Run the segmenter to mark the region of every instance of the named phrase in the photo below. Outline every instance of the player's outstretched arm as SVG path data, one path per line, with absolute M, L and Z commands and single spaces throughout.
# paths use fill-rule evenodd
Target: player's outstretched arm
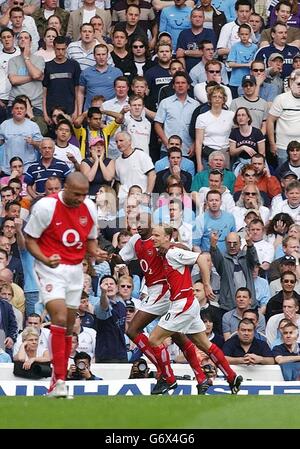
M 37 239 L 33 238 L 28 235 L 25 236 L 25 241 L 27 249 L 36 259 L 43 263 L 51 268 L 56 268 L 59 264 L 61 260 L 60 256 L 58 254 L 54 254 L 49 257 L 45 256 L 40 249 L 37 243 Z

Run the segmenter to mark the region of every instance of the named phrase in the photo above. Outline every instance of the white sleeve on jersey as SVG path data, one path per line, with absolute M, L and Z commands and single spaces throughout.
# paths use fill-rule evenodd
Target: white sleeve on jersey
M 89 236 L 88 234 L 88 239 L 91 240 L 97 239 L 98 234 L 97 229 L 97 209 L 95 203 L 91 200 L 87 198 L 86 198 L 84 202 L 84 203 L 87 207 L 93 220 L 94 224 L 91 230 Z
M 185 265 L 194 265 L 199 257 L 199 253 L 186 250 L 174 247 L 174 248 L 169 249 L 166 256 L 168 262 L 174 269 L 178 269 Z
M 34 238 L 39 238 L 47 227 L 50 225 L 55 209 L 56 201 L 58 201 L 54 198 L 47 197 L 39 200 L 37 202 L 33 207 L 30 214 L 28 222 L 24 229 L 25 233 Z
M 129 240 L 120 251 L 119 254 L 121 258 L 122 258 L 124 262 L 127 262 L 134 259 L 137 259 L 137 256 L 135 250 L 135 245 L 136 241 L 140 238 L 139 234 L 134 234 Z

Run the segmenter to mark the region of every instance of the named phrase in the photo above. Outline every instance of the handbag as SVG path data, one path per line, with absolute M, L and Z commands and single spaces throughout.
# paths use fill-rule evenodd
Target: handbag
M 50 377 L 52 374 L 52 369 L 50 363 L 51 362 L 33 362 L 29 370 L 25 370 L 23 367 L 24 362 L 22 361 L 15 361 L 14 364 L 13 374 L 18 377 L 21 377 L 29 379 L 35 380 L 47 377 Z

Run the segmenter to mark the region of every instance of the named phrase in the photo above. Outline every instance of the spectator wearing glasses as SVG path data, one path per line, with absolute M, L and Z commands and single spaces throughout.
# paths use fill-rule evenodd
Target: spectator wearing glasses
M 251 62 L 250 67 L 250 75 L 253 75 L 256 81 L 256 92 L 259 97 L 266 101 L 270 107 L 274 99 L 278 94 L 278 90 L 276 86 L 266 81 L 266 77 L 267 75 L 265 63 L 262 61 L 257 60 Z M 239 86 L 238 91 L 238 96 L 243 95 L 243 88 Z M 275 53 L 270 56 L 269 61 L 274 59 L 274 55 L 282 56 L 278 53 Z
M 282 257 L 279 263 L 279 269 L 280 275 L 281 275 L 287 271 L 293 272 L 297 276 L 296 269 L 296 259 L 292 256 L 286 256 Z M 270 289 L 271 297 L 272 297 L 279 293 L 282 289 L 280 278 L 276 279 L 274 279 L 270 284 Z M 297 277 L 297 278 L 296 283 L 294 287 L 295 292 L 300 295 L 300 277 Z
M 258 211 L 262 220 L 265 226 L 267 224 L 269 219 L 270 213 L 269 209 L 263 205 L 259 190 L 256 185 L 247 185 L 243 189 L 239 199 L 236 204 L 235 208 L 231 211 L 234 216 L 237 230 L 239 230 L 245 227 L 245 215 L 249 209 L 254 209 Z
M 283 312 L 283 301 L 287 299 L 295 298 L 296 302 L 300 300 L 300 296 L 294 289 L 296 284 L 297 278 L 295 273 L 291 271 L 286 271 L 281 274 L 280 280 L 282 289 L 281 291 L 272 297 L 270 299 L 267 304 L 265 317 L 267 322 L 272 316 Z
M 208 102 L 208 95 L 206 87 L 210 81 L 214 81 L 221 85 L 224 89 L 227 97 L 225 104 L 229 108 L 232 100 L 232 96 L 231 91 L 228 86 L 225 85 L 221 82 L 223 81 L 222 76 L 222 63 L 216 60 L 212 60 L 205 63 L 205 69 L 206 81 L 194 85 L 194 97 L 202 104 Z
M 281 187 L 279 182 L 276 177 L 271 175 L 268 166 L 265 161 L 265 156 L 259 152 L 251 157 L 251 163 L 254 169 L 255 173 L 256 180 L 256 184 L 260 192 L 265 192 L 265 193 L 269 199 L 268 204 L 270 200 L 281 192 Z M 236 179 L 235 187 L 234 188 L 236 192 L 242 190 L 245 185 L 245 179 L 240 175 Z

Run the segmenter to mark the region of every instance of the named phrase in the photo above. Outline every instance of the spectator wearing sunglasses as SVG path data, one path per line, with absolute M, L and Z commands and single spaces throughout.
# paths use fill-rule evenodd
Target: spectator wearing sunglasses
M 282 290 L 278 293 L 270 298 L 267 304 L 265 317 L 267 322 L 274 315 L 283 313 L 283 306 L 285 300 L 289 300 L 292 298 L 296 298 L 293 300 L 299 302 L 300 296 L 295 290 L 294 291 L 297 279 L 295 273 L 291 271 L 287 271 L 282 274 L 280 278 L 281 286 Z

